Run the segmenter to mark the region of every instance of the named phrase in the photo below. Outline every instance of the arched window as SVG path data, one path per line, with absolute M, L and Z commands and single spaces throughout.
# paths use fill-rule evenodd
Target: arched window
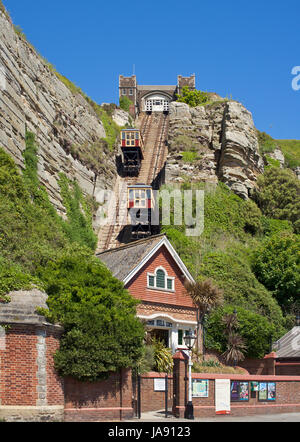
M 163 270 L 159 269 L 156 273 L 156 287 L 159 288 L 165 288 L 165 272 Z
M 160 268 L 158 268 L 154 274 L 152 274 L 148 273 L 148 288 L 156 288 L 169 291 L 174 291 L 174 282 L 175 278 L 173 277 L 169 277 L 164 269 Z

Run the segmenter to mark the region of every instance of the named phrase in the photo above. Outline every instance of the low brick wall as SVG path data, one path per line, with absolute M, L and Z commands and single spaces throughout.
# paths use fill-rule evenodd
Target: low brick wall
M 122 370 L 121 372 L 111 374 L 107 380 L 96 382 L 81 382 L 72 378 L 65 378 L 65 421 L 69 422 L 90 421 L 103 421 L 128 419 L 133 417 L 132 394 L 132 387 L 131 370 Z
M 154 379 L 158 379 L 165 380 L 165 373 L 149 372 L 141 376 L 141 412 L 155 411 L 165 409 L 165 391 L 155 391 L 154 384 Z M 172 409 L 173 401 L 173 376 L 169 375 L 168 378 L 168 408 Z M 134 382 L 134 398 L 136 404 L 137 399 L 137 386 Z
M 232 381 L 255 382 L 276 382 L 276 398 L 275 402 L 265 401 L 258 400 L 258 392 L 252 393 L 249 390 L 249 400 L 242 402 L 231 402 L 231 410 L 230 415 L 236 416 L 262 414 L 296 412 L 300 412 L 300 376 L 254 375 L 242 375 L 199 373 L 192 373 L 192 379 L 207 379 L 209 383 L 208 397 L 193 397 L 194 415 L 196 417 L 216 416 L 215 405 L 215 379 L 228 379 Z M 188 380 L 186 374 L 186 364 L 187 360 L 184 355 L 180 354 L 174 360 L 174 397 L 173 412 L 176 417 L 184 417 L 185 408 L 187 400 L 187 386 Z

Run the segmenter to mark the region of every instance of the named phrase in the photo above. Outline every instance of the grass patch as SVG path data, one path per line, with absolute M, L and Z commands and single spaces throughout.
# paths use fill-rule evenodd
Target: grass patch
M 200 158 L 197 152 L 193 151 L 185 151 L 183 152 L 182 153 L 182 160 L 187 163 L 191 163 L 195 162 L 195 161 L 200 159 Z
M 269 135 L 267 133 L 263 132 L 261 132 L 257 130 L 257 132 L 259 147 L 260 153 L 263 154 L 272 152 L 276 149 L 277 145 L 276 141 Z
M 267 159 L 268 165 L 267 164 L 266 168 L 271 167 L 280 168 L 280 161 L 270 157 L 271 156 L 265 155 L 266 161 Z
M 293 169 L 297 167 L 300 167 L 300 140 L 276 140 L 277 143 L 284 155 L 285 159 L 286 166 Z

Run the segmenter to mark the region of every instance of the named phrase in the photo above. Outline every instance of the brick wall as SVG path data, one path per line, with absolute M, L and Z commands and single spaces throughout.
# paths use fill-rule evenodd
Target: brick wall
M 255 375 L 232 375 L 224 374 L 198 373 L 193 373 L 192 377 L 196 379 L 209 379 L 209 394 L 207 398 L 193 398 L 194 416 L 196 417 L 215 416 L 215 379 L 226 379 L 249 382 L 253 381 L 262 382 L 276 382 L 276 400 L 272 402 L 258 400 L 258 393 L 256 392 L 255 397 L 249 397 L 249 401 L 242 402 L 231 402 L 231 415 L 235 416 L 257 414 L 282 413 L 291 412 L 300 412 L 300 376 Z M 187 401 L 187 384 L 188 382 L 186 369 L 187 359 L 180 351 L 174 356 L 174 371 L 173 375 L 174 393 L 173 413 L 178 417 L 184 417 L 185 406 Z
M 300 362 L 299 358 L 294 358 L 296 359 L 277 359 L 275 363 L 275 371 L 276 375 L 285 375 L 296 376 L 300 376 Z
M 154 372 L 151 372 L 141 375 L 141 413 L 150 411 L 163 410 L 165 409 L 165 391 L 154 391 L 154 379 L 165 379 L 165 374 L 161 373 Z M 173 376 L 169 375 L 168 378 L 168 408 L 172 408 L 173 400 Z M 137 411 L 137 384 L 135 379 L 133 385 L 133 394 L 135 406 L 135 414 Z
M 0 371 L 1 405 L 11 406 L 9 405 L 35 406 L 38 398 L 37 393 L 37 346 L 37 340 L 35 326 L 27 326 L 17 325 L 6 330 L 5 343 L 5 349 L 0 351 L 1 369 Z
M 72 378 L 65 378 L 65 421 L 91 421 L 118 420 L 127 419 L 133 417 L 132 394 L 132 387 L 131 370 L 128 369 L 118 373 L 112 373 L 108 379 L 94 383 L 88 382 L 81 382 Z

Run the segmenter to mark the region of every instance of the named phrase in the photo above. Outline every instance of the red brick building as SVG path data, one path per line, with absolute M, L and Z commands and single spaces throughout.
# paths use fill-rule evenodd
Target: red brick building
M 186 280 L 193 281 L 192 276 L 165 235 L 157 235 L 146 239 L 100 253 L 96 256 L 106 264 L 116 278 L 124 282 L 125 286 L 133 296 L 142 302 L 137 308 L 137 316 L 145 321 L 149 332 L 165 342 L 174 352 L 179 348 L 184 348 L 183 336 L 190 329 L 195 330 L 197 324 L 196 319 L 196 308 L 186 290 L 184 284 Z

